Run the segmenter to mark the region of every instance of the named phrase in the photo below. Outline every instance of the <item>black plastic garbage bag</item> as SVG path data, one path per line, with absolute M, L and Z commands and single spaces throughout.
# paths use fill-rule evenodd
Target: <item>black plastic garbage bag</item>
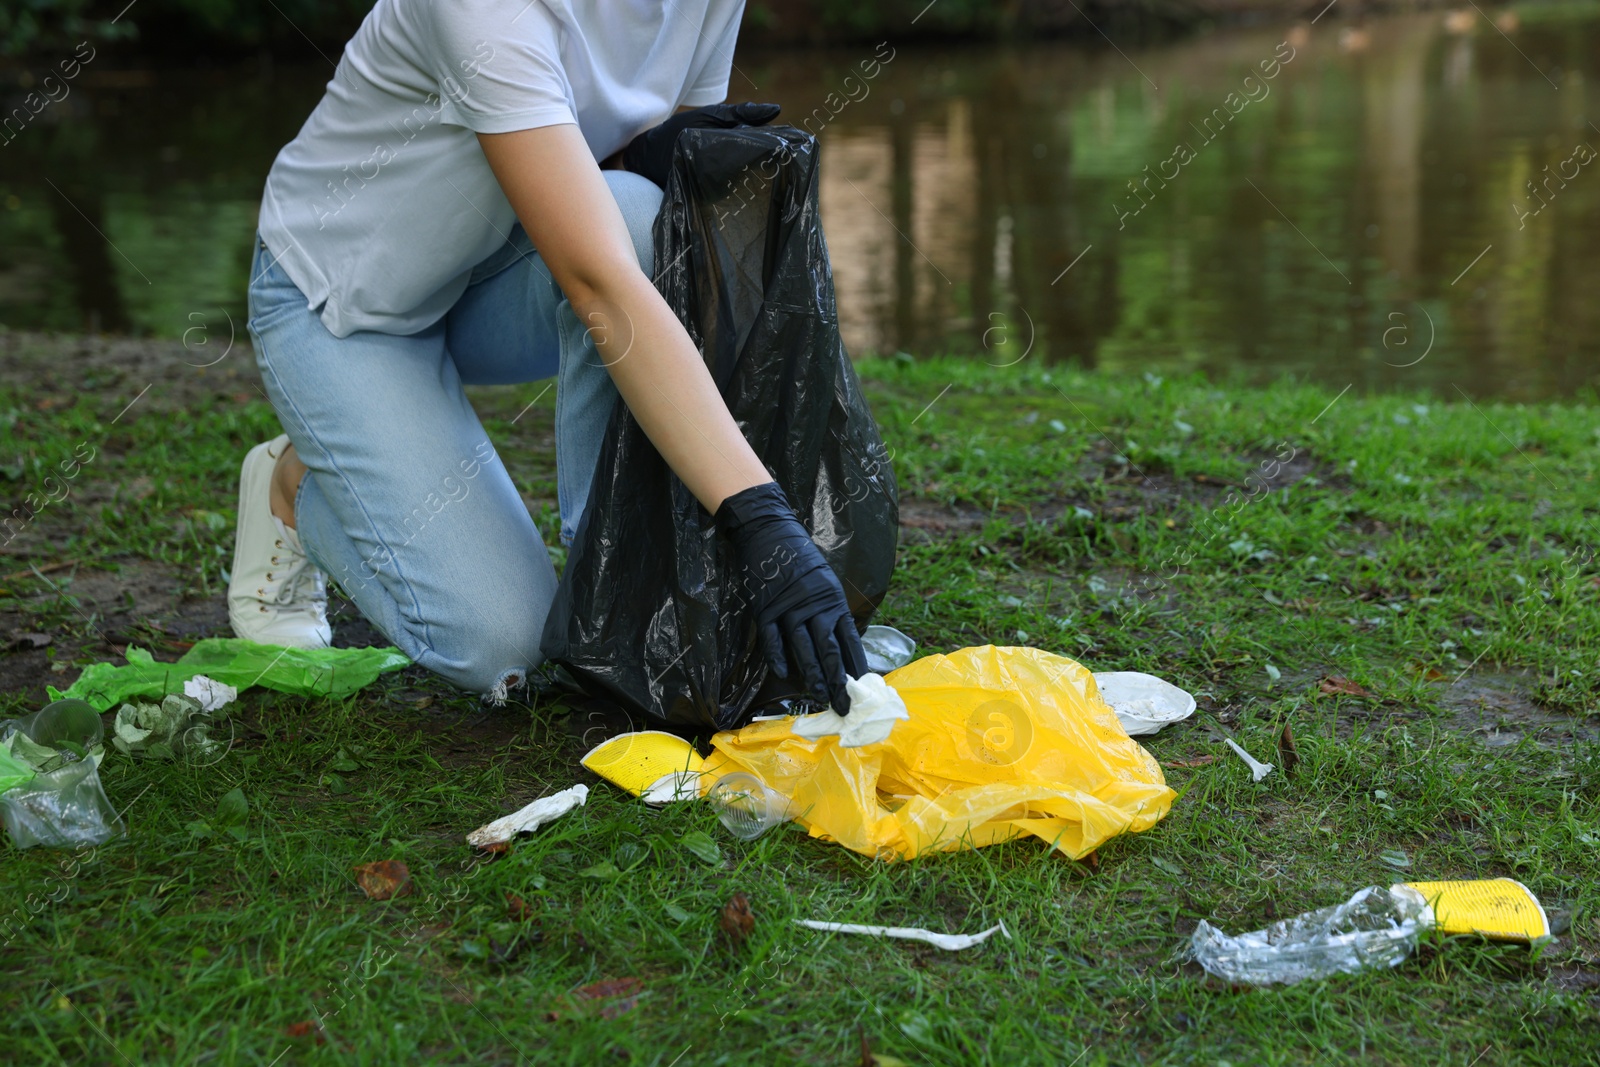
M 898 532 L 897 490 L 886 451 L 839 335 L 833 283 L 818 211 L 818 146 L 814 137 L 790 126 L 687 131 L 681 138 L 654 235 L 658 288 L 696 342 L 731 412 L 841 580 L 857 625 L 863 627 L 886 593 L 894 564 Z M 780 698 L 799 694 L 798 670 L 786 681 L 772 676 L 761 653 L 748 595 L 742 595 L 737 562 L 706 511 L 672 472 L 620 401 L 612 415 L 585 510 L 542 637 L 544 655 L 569 670 L 584 692 L 687 731 L 736 728 Z

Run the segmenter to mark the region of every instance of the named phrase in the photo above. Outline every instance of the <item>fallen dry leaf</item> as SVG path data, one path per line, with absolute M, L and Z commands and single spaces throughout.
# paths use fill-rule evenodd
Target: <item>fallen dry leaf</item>
M 358 883 L 369 899 L 381 901 L 409 895 L 414 891 L 409 870 L 405 863 L 395 860 L 384 860 L 354 866 Z
M 1370 698 L 1374 696 L 1372 692 L 1342 676 L 1330 675 L 1320 680 L 1319 687 L 1321 693 L 1331 695 L 1346 695 L 1356 697 Z
M 505 895 L 508 909 L 508 918 L 514 922 L 526 922 L 532 920 L 534 913 L 532 908 L 517 894 L 507 891 Z
M 452 924 L 446 921 L 418 926 L 409 936 L 411 940 L 426 941 L 431 940 L 444 934 L 451 928 Z
M 532 932 L 518 932 L 504 942 L 491 938 L 487 941 L 492 958 L 501 964 L 510 964 L 521 956 L 524 950 L 543 941 L 543 933 L 538 926 L 526 928 Z
M 635 977 L 625 977 L 617 979 L 605 979 L 579 988 L 572 993 L 579 1001 L 605 1000 L 628 995 L 636 995 L 644 986 L 642 979 Z
M 313 1036 L 317 1045 L 325 1044 L 326 1038 L 317 1020 L 304 1020 L 288 1025 L 285 1029 L 286 1036 L 292 1039 L 298 1039 Z
M 33 632 L 13 632 L 9 648 L 14 649 L 41 649 L 49 646 L 52 642 L 52 637 L 48 634 Z
M 874 1053 L 864 1028 L 860 1028 L 861 1067 L 911 1067 L 906 1062 L 896 1057 Z
M 1293 738 L 1290 724 L 1286 722 L 1278 738 L 1277 745 L 1280 766 L 1286 774 L 1292 773 L 1301 760 Z
M 635 976 L 616 979 L 606 979 L 579 988 L 571 993 L 571 1002 L 578 1006 L 598 1004 L 600 1017 L 608 1020 L 614 1019 L 636 1007 L 639 998 L 644 989 L 644 982 Z M 563 1014 L 558 1009 L 545 1012 L 546 1021 L 559 1021 Z
M 735 947 L 741 946 L 753 931 L 755 919 L 747 896 L 742 892 L 735 892 L 723 908 L 719 917 L 719 926 Z
M 1162 766 L 1177 768 L 1189 768 L 1207 765 L 1213 763 L 1216 759 L 1216 755 L 1202 755 L 1190 758 L 1166 761 Z

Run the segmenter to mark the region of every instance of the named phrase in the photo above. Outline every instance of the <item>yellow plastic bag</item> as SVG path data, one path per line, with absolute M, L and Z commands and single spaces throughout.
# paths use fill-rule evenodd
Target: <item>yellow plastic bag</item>
M 789 720 L 752 723 L 739 731 L 716 733 L 701 782 L 707 790 L 724 774 L 747 770 L 790 799 L 789 812 L 816 837 L 833 840 L 859 853 L 888 859 L 983 846 L 1031 832 L 1073 858 L 1081 858 L 1118 833 L 1146 831 L 1168 813 L 1174 797 L 1157 762 L 1124 732 L 1087 669 L 1073 660 L 1033 648 L 983 646 L 926 657 L 885 676 L 905 701 L 910 715 L 881 743 L 844 750 L 832 736 L 811 742 L 793 735 Z

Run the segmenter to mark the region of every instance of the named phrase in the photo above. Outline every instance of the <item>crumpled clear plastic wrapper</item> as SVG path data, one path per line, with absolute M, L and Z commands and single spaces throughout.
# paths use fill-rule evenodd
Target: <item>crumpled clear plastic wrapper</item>
M 1187 954 L 1211 974 L 1232 983 L 1253 985 L 1284 984 L 1373 968 L 1398 966 L 1414 948 L 1421 933 L 1434 925 L 1433 911 L 1421 893 L 1405 884 L 1364 888 L 1340 905 L 1319 909 L 1279 921 L 1265 929 L 1229 936 L 1202 919 L 1192 937 Z
M 95 762 L 90 758 L 65 765 L 49 773 L 36 775 L 31 781 L 0 795 L 0 816 L 14 844 L 23 849 L 39 845 L 58 847 L 100 844 L 126 831 L 123 823 L 104 792 Z
M 8 776 L 13 785 L 0 794 L 0 819 L 18 849 L 42 845 L 56 847 L 99 844 L 126 830 L 99 782 L 98 766 L 103 755 L 103 727 L 97 711 L 81 700 L 58 700 L 33 715 L 0 723 L 0 746 L 11 769 L 26 768 L 33 773 L 17 782 L 20 773 Z

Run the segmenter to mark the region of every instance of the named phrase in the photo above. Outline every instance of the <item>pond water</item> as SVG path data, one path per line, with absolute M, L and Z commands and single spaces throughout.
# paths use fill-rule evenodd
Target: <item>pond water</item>
M 964 352 L 999 366 L 1026 359 L 1164 373 L 1191 368 L 1258 381 L 1291 374 L 1333 384 L 1528 398 L 1562 396 L 1600 384 L 1600 123 L 1592 103 L 1600 70 L 1600 23 L 1569 22 L 1497 27 L 1484 17 L 1436 14 L 1373 21 L 1234 30 L 1149 49 L 1063 44 L 738 53 L 731 96 L 782 102 L 789 122 L 806 121 L 823 141 L 822 204 L 845 337 L 852 354 Z M 115 70 L 84 64 L 69 93 L 0 143 L 0 322 L 13 328 L 181 336 L 187 329 L 239 323 L 260 184 L 278 147 L 293 136 L 331 71 L 327 65 L 170 72 Z

